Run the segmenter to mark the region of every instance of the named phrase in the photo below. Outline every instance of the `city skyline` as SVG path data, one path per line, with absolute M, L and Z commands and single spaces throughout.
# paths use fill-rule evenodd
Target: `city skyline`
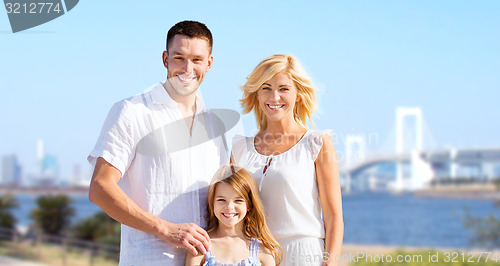
M 208 107 L 241 111 L 238 101 L 245 78 L 261 59 L 275 53 L 290 53 L 298 57 L 318 87 L 319 111 L 312 117 L 318 129 L 334 128 L 338 135 L 337 150 L 344 151 L 343 135 L 377 133 L 378 141 L 366 147 L 372 150 L 391 137 L 395 120 L 395 109 L 399 106 L 422 107 L 424 120 L 438 146 L 469 147 L 498 147 L 500 143 L 500 126 L 496 122 L 497 114 L 496 99 L 500 98 L 498 72 L 500 68 L 500 38 L 496 32 L 500 25 L 500 3 L 496 1 L 483 1 L 476 3 L 465 1 L 347 1 L 319 2 L 315 5 L 304 5 L 299 1 L 267 3 L 263 2 L 218 4 L 199 1 L 190 2 L 196 8 L 174 12 L 168 3 L 156 1 L 148 3 L 80 3 L 63 17 L 23 32 L 12 34 L 6 13 L 0 11 L 0 39 L 1 43 L 0 88 L 4 96 L 0 104 L 3 126 L 0 136 L 0 155 L 16 154 L 25 174 L 36 172 L 36 141 L 45 139 L 47 153 L 58 157 L 62 176 L 71 176 L 75 165 L 80 165 L 82 176 L 91 171 L 85 159 L 95 143 L 107 113 L 114 102 L 139 93 L 155 83 L 164 80 L 166 71 L 160 63 L 167 29 L 177 22 L 186 19 L 200 20 L 208 25 L 214 36 L 214 66 L 201 86 L 201 93 Z M 256 133 L 252 114 L 243 117 L 246 134 Z
M 22 162 L 18 160 L 16 153 L 2 155 L 2 160 L 0 166 L 0 186 L 15 187 L 55 187 L 78 186 L 84 186 L 90 182 L 90 173 L 81 173 L 80 165 L 76 163 L 73 167 L 73 170 L 70 176 L 61 176 L 60 171 L 60 166 L 58 156 L 45 153 L 44 144 L 43 140 L 39 139 L 36 144 L 36 164 L 33 171 L 27 172 L 23 170 Z

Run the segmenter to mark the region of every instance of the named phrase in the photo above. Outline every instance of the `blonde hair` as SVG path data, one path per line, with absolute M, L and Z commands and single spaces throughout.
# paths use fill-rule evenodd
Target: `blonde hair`
M 299 100 L 295 105 L 293 112 L 295 121 L 307 128 L 306 123 L 306 118 L 308 118 L 314 128 L 314 125 L 310 116 L 317 107 L 317 103 L 312 82 L 310 78 L 300 63 L 295 57 L 291 55 L 275 54 L 261 61 L 247 78 L 247 83 L 241 87 L 244 93 L 244 97 L 240 100 L 244 114 L 254 111 L 258 127 L 260 131 L 267 129 L 267 121 L 265 116 L 259 106 L 257 96 L 257 92 L 261 85 L 272 78 L 277 74 L 282 72 L 288 76 L 294 83 L 297 89 L 297 96 Z
M 282 254 L 282 249 L 270 232 L 265 221 L 264 208 L 259 196 L 256 184 L 253 178 L 244 168 L 230 164 L 221 166 L 214 176 L 208 189 L 207 200 L 208 223 L 207 230 L 208 233 L 214 232 L 218 228 L 219 222 L 214 212 L 214 201 L 217 184 L 225 183 L 234 189 L 246 202 L 248 211 L 243 220 L 243 233 L 246 237 L 259 239 L 262 245 L 269 250 L 279 265 Z

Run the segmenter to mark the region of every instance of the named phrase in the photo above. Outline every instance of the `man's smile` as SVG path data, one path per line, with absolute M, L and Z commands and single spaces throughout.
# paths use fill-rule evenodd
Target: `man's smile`
M 192 82 L 192 81 L 196 79 L 196 76 L 191 74 L 187 75 L 189 74 L 183 74 L 181 75 L 177 75 L 178 78 L 180 82 L 184 84 L 188 84 Z

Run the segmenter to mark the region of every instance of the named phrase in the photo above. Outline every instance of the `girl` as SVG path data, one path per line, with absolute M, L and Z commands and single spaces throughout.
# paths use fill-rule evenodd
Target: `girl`
M 310 117 L 316 106 L 315 95 L 311 80 L 296 58 L 290 55 L 277 54 L 264 59 L 248 77 L 246 83 L 243 87 L 244 96 L 241 101 L 245 113 L 254 112 L 259 131 L 255 137 L 246 137 L 238 136 L 234 138 L 232 149 L 232 162 L 245 168 L 255 179 L 259 188 L 259 193 L 266 211 L 266 220 L 271 232 L 283 249 L 283 258 L 282 265 L 333 265 L 335 256 L 340 255 L 343 233 L 342 207 L 338 163 L 332 139 L 332 130 L 307 130 L 306 119 Z
M 187 254 L 186 265 L 204 265 L 208 266 L 223 265 L 227 266 L 234 265 L 256 265 L 273 266 L 280 263 L 281 255 L 281 248 L 268 229 L 264 217 L 264 210 L 254 180 L 246 170 L 240 167 L 231 165 L 226 165 L 219 168 L 212 180 L 208 190 L 207 199 L 208 223 L 207 231 L 211 239 L 211 250 L 204 255 L 193 256 L 191 252 Z

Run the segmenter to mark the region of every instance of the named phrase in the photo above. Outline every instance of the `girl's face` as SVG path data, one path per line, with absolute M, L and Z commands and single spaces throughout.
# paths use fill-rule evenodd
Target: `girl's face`
M 244 198 L 239 195 L 232 187 L 227 184 L 220 182 L 222 183 L 217 184 L 215 191 L 214 204 L 214 213 L 219 221 L 219 226 L 232 227 L 236 226 L 243 220 L 247 213 L 247 204 Z

